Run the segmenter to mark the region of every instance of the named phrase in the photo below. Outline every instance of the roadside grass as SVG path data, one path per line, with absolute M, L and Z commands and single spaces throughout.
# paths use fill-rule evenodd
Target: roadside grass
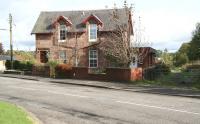
M 178 76 L 173 74 L 172 72 L 171 74 L 165 75 L 160 76 L 158 79 L 150 81 L 148 80 L 144 80 L 136 81 L 132 82 L 136 85 L 141 86 L 158 86 L 162 87 L 177 88 L 187 89 L 200 91 L 200 80 L 194 80 L 196 81 L 192 80 L 194 79 L 188 78 L 188 73 L 182 73 L 182 75 L 178 77 Z
M 0 124 L 33 124 L 33 120 L 29 117 L 27 113 L 20 108 L 15 105 L 9 103 L 3 102 L 0 101 Z
M 198 82 L 190 84 L 190 85 L 183 84 L 179 84 L 171 82 L 163 82 L 158 80 L 152 81 L 145 80 L 142 80 L 138 81 L 134 81 L 134 84 L 138 86 L 157 86 L 162 87 L 175 88 L 188 89 L 193 90 L 200 91 L 200 81 L 198 84 Z

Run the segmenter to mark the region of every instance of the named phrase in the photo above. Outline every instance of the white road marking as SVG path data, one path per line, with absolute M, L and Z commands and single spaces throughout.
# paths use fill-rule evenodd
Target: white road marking
M 40 91 L 44 91 L 55 94 L 69 96 L 77 97 L 86 98 L 90 98 L 87 96 L 80 95 L 65 93 L 61 93 L 53 91 L 47 90 L 43 90 L 31 88 L 21 87 L 16 86 L 12 86 L 12 88 L 22 89 L 27 90 L 35 91 L 39 90 Z
M 115 101 L 118 103 L 127 104 L 139 106 L 151 108 L 159 109 L 171 111 L 184 113 L 191 114 L 200 115 L 200 113 L 193 112 L 182 110 L 175 109 L 164 107 L 154 106 L 142 104 L 135 103 L 126 101 Z
M 16 86 L 12 86 L 10 87 L 20 89 L 29 90 L 36 91 L 38 89 L 29 88 Z
M 47 90 L 47 92 L 60 95 L 72 96 L 84 98 L 90 98 L 87 96 L 79 95 L 66 93 L 61 93 L 53 91 Z

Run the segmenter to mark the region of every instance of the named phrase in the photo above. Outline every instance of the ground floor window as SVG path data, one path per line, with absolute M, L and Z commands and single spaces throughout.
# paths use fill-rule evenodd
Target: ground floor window
M 90 49 L 89 52 L 89 67 L 94 68 L 98 67 L 98 51 L 93 49 Z
M 59 52 L 59 60 L 63 61 L 63 63 L 66 63 L 67 61 L 66 51 L 64 50 L 60 51 Z

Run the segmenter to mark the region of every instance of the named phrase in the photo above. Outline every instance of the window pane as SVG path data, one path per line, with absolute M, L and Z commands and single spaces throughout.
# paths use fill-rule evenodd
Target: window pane
M 95 24 L 90 24 L 90 39 L 96 39 L 97 37 L 97 25 Z
M 60 40 L 65 40 L 66 39 L 66 35 L 67 29 L 65 25 L 60 25 Z
M 97 59 L 97 51 L 95 50 L 90 50 L 90 55 L 89 53 L 90 57 L 89 55 L 90 59 Z
M 98 57 L 97 50 L 89 50 L 89 67 L 97 67 Z
M 97 67 L 97 60 L 90 60 L 90 67 Z

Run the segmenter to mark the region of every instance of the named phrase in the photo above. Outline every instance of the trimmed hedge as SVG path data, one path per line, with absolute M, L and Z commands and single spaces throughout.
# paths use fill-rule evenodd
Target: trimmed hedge
M 14 60 L 13 63 L 13 69 L 17 70 L 26 71 L 32 71 L 33 63 L 30 61 L 20 61 Z M 7 60 L 5 64 L 7 70 L 11 69 L 11 61 L 9 60 Z
M 71 78 L 72 76 L 72 66 L 69 64 L 58 64 L 55 68 L 55 72 L 56 78 Z

